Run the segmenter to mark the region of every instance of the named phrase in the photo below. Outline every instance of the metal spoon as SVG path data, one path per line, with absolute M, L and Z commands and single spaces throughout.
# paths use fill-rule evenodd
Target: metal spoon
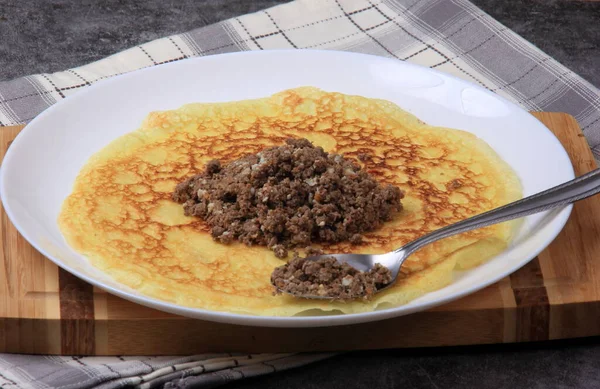
M 544 191 L 492 210 L 436 230 L 417 239 L 391 252 L 384 254 L 327 254 L 307 257 L 307 260 L 315 260 L 326 257 L 333 257 L 341 263 L 345 262 L 357 269 L 363 271 L 368 271 L 378 263 L 390 269 L 392 276 L 392 281 L 385 287 L 378 290 L 379 292 L 393 285 L 398 276 L 401 267 L 406 258 L 419 249 L 431 243 L 450 236 L 544 211 L 584 199 L 600 192 L 600 169 L 596 169 L 588 173 L 572 180 Z M 327 299 L 333 299 L 333 297 L 313 295 L 303 295 L 302 298 Z M 287 293 L 280 289 L 282 293 Z

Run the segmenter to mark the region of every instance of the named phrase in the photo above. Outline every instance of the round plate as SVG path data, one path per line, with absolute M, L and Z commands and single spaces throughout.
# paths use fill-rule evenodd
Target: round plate
M 184 307 L 144 296 L 116 282 L 90 265 L 86 258 L 76 253 L 66 244 L 56 223 L 62 202 L 69 193 L 80 169 L 90 156 L 116 138 L 137 128 L 150 111 L 172 109 L 191 102 L 219 102 L 264 97 L 288 88 L 314 86 L 324 90 L 390 100 L 430 124 L 470 131 L 486 141 L 511 165 L 522 181 L 525 197 L 574 178 L 573 168 L 565 151 L 554 135 L 534 117 L 510 102 L 478 86 L 427 68 L 381 57 L 334 51 L 287 50 L 233 53 L 185 60 L 145 69 L 103 81 L 58 103 L 38 116 L 18 135 L 5 156 L 0 177 L 0 193 L 7 214 L 18 230 L 33 246 L 61 267 L 88 282 L 121 297 L 153 308 L 200 319 L 257 326 L 301 327 L 339 325 L 379 320 L 420 311 L 467 295 L 495 282 L 521 267 L 547 246 L 563 228 L 572 206 L 527 217 L 518 235 L 509 249 L 477 268 L 457 274 L 451 285 L 423 296 L 403 306 L 367 313 L 326 316 L 282 317 L 265 317 L 235 314 Z

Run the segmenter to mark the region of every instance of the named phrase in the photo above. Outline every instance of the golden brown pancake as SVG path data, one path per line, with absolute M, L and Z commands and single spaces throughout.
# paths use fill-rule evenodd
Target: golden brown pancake
M 78 176 L 71 195 L 65 200 L 59 220 L 61 230 L 71 247 L 90 258 L 91 263 L 119 281 L 149 296 L 187 306 L 223 311 L 261 315 L 291 315 L 315 311 L 359 312 L 403 304 L 427 292 L 438 289 L 451 282 L 453 269 L 475 266 L 504 250 L 513 235 L 515 223 L 509 222 L 465 233 L 431 244 L 411 256 L 402 267 L 404 278 L 369 302 L 339 303 L 272 295 L 273 289 L 269 281 L 272 270 L 283 263 L 266 247 L 248 247 L 239 243 L 225 245 L 212 241 L 207 224 L 198 219 L 184 216 L 182 206 L 169 198 L 175 185 L 201 170 L 207 161 L 217 158 L 225 162 L 270 146 L 282 144 L 287 137 L 305 137 L 329 152 L 342 153 L 351 159 L 363 153 L 373 156 L 360 164 L 382 182 L 397 185 L 406 193 L 403 212 L 375 232 L 365 234 L 365 243 L 357 247 L 346 243 L 324 247 L 326 252 L 384 253 L 394 249 L 428 232 L 521 198 L 521 187 L 515 173 L 486 143 L 468 132 L 429 126 L 390 102 L 321 91 L 310 86 L 284 91 L 267 98 L 225 103 L 186 105 L 176 110 L 150 113 L 139 129 L 119 138 L 91 157 Z

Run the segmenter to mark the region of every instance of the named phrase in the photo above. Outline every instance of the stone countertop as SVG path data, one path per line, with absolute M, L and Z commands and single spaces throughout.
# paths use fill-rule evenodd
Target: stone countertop
M 311 365 L 278 374 L 254 378 L 228 385 L 226 389 L 318 389 L 322 388 L 345 389 L 363 388 L 378 389 L 400 388 L 405 389 L 580 389 L 600 389 L 600 339 L 589 338 L 577 340 L 521 345 L 505 345 L 371 351 L 355 352 L 343 355 Z
M 562 388 L 600 388 L 600 338 L 534 344 L 357 352 L 345 354 L 316 364 L 286 372 L 233 383 L 228 388 L 315 388 L 328 387 L 349 389 L 361 387 L 384 388 L 509 388 L 513 389 Z M 7 80 L 33 73 L 58 71 L 90 62 L 138 44 L 171 34 L 182 32 L 228 18 L 269 7 L 284 2 L 279 0 L 183 0 L 172 2 L 153 0 L 126 2 L 115 0 L 53 0 L 42 2 L 34 0 L 0 0 L 0 80 Z M 595 85 L 600 87 L 600 2 L 564 0 L 473 0 L 476 4 L 495 18 Z

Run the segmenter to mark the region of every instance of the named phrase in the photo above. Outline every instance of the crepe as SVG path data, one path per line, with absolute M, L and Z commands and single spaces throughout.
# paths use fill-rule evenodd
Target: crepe
M 402 267 L 404 278 L 369 302 L 356 301 L 347 303 L 300 299 L 287 296 L 274 296 L 269 280 L 272 270 L 284 263 L 265 247 L 248 247 L 240 243 L 225 245 L 211 240 L 208 226 L 200 219 L 184 216 L 182 206 L 169 198 L 176 184 L 200 171 L 209 160 L 217 158 L 225 162 L 273 145 L 281 145 L 287 137 L 306 138 L 330 152 L 343 153 L 345 157 L 358 159 L 359 153 L 371 156 L 359 163 L 380 181 L 397 185 L 405 192 L 402 213 L 376 231 L 365 234 L 365 242 L 358 247 L 345 243 L 322 247 L 328 252 L 384 253 L 392 250 L 428 232 L 521 198 L 521 186 L 515 173 L 485 142 L 465 131 L 429 126 L 388 101 L 325 92 L 309 86 L 281 92 L 267 98 L 224 103 L 188 104 L 176 110 L 150 113 L 139 129 L 117 139 L 91 157 L 77 177 L 72 192 L 65 201 L 58 222 L 67 241 L 75 250 L 88 257 L 91 263 L 119 281 L 146 295 L 185 306 L 256 315 L 290 315 L 328 311 L 345 313 L 362 312 L 406 303 L 423 294 L 451 283 L 453 269 L 475 266 L 505 249 L 513 234 L 516 223 L 507 222 L 454 236 L 432 244 L 413 254 Z

